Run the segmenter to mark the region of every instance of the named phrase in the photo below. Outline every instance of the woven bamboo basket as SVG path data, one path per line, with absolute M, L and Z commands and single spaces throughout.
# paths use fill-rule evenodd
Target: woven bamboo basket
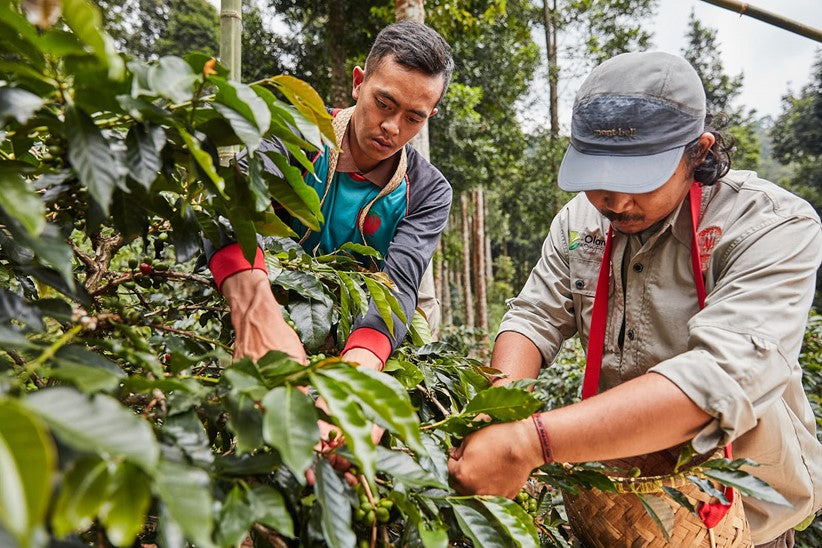
M 715 501 L 685 478 L 660 475 L 635 477 L 610 476 L 619 493 L 607 493 L 596 489 L 582 490 L 576 495 L 563 492 L 563 497 L 570 526 L 575 536 L 588 548 L 605 548 L 706 547 L 740 548 L 752 546 L 749 526 L 745 516 L 740 496 L 737 492 L 729 512 L 716 527 L 709 531 L 699 518 L 664 494 L 663 486 L 676 488 L 686 496 L 696 509 L 701 502 Z M 659 527 L 646 511 L 634 491 L 648 497 L 657 497 L 670 506 L 674 514 L 674 522 L 669 541 L 665 538 Z

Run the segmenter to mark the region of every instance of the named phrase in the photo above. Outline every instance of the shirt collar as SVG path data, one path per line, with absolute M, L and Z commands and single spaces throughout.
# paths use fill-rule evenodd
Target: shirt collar
M 392 178 L 396 171 L 400 160 L 400 151 L 382 161 L 372 169 L 366 172 L 361 172 L 355 163 L 351 154 L 350 143 L 350 133 L 353 127 L 354 122 L 353 117 L 348 125 L 342 139 L 340 146 L 340 153 L 336 168 L 336 172 L 345 173 L 350 173 L 354 179 L 367 180 L 381 188 L 385 186 Z

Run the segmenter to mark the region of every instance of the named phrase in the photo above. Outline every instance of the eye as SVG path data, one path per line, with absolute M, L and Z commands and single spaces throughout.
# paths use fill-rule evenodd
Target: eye
M 391 107 L 384 102 L 380 99 L 379 98 L 375 98 L 378 107 L 382 110 L 387 110 Z
M 408 122 L 415 125 L 421 124 L 424 121 L 416 117 L 407 117 Z

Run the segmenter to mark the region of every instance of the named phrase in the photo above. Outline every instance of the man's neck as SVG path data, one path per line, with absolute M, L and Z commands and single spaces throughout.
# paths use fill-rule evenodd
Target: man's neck
M 341 144 L 341 151 L 336 171 L 346 173 L 356 173 L 364 177 L 369 181 L 379 187 L 384 187 L 391 179 L 394 175 L 399 163 L 400 151 L 373 166 L 367 169 L 357 163 L 353 153 L 353 147 L 357 147 L 355 136 L 354 119 L 352 117 L 344 134 Z

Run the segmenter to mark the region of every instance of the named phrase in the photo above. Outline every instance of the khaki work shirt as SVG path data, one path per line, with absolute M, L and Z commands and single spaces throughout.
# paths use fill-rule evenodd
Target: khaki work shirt
M 798 357 L 815 285 L 815 275 L 822 259 L 822 232 L 818 216 L 808 203 L 748 171 L 733 171 L 715 185 L 704 187 L 697 233 L 707 293 L 704 309 L 699 310 L 691 261 L 691 223 L 688 199 L 663 221 L 661 228 L 643 242 L 637 237 L 614 232 L 607 323 L 599 388 L 601 392 L 650 371 L 664 375 L 714 419 L 692 440 L 696 450 L 704 454 L 733 440 L 735 457 L 749 457 L 762 465 L 747 471 L 767 481 L 793 504 L 793 509 L 745 497 L 743 501 L 755 544 L 767 542 L 800 522 L 822 505 L 822 446 L 817 440 L 815 418 L 802 386 Z M 564 340 L 577 333 L 587 348 L 594 296 L 609 223 L 581 193 L 568 203 L 554 219 L 540 259 L 519 296 L 511 300 L 499 331 L 515 331 L 533 341 L 547 365 L 553 362 Z

